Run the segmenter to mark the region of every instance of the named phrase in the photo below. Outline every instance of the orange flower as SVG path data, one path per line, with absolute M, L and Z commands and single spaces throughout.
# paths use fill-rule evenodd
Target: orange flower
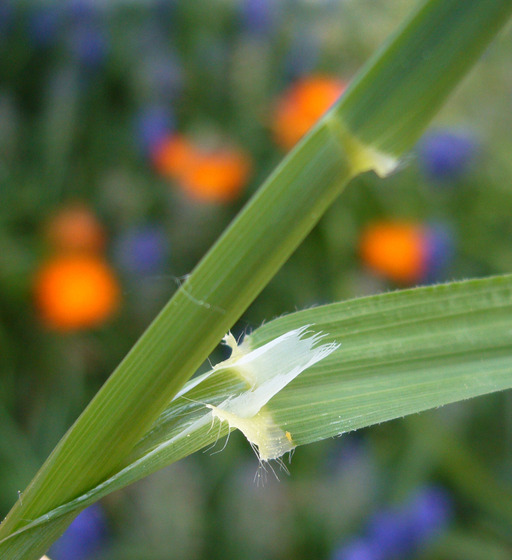
M 236 198 L 247 181 L 251 170 L 251 163 L 248 156 L 239 150 L 225 150 L 209 153 L 199 153 L 189 167 L 184 170 L 178 178 L 184 191 L 193 199 L 208 202 L 227 202 Z
M 153 160 L 156 170 L 163 175 L 173 178 L 177 177 L 194 162 L 197 155 L 197 151 L 194 145 L 186 137 L 176 134 L 170 136 L 157 147 L 153 154 Z
M 404 222 L 379 222 L 369 226 L 363 233 L 360 240 L 360 254 L 363 262 L 377 273 L 401 284 L 411 284 L 419 281 L 424 276 L 426 263 L 425 252 L 425 230 L 417 224 Z
M 166 140 L 155 153 L 153 159 L 156 168 L 161 174 L 174 179 L 189 197 L 196 200 L 206 202 L 227 202 L 236 198 L 247 181 L 251 168 L 251 162 L 249 156 L 240 150 L 225 148 L 214 151 L 206 151 L 197 146 L 184 136 L 180 135 L 174 135 Z
M 300 80 L 291 86 L 279 99 L 274 113 L 273 124 L 274 137 L 278 145 L 285 149 L 289 149 L 295 145 L 333 104 L 341 96 L 347 85 L 341 80 L 325 76 L 314 76 Z
M 103 228 L 96 217 L 85 204 L 75 203 L 63 208 L 54 215 L 48 223 L 46 231 L 47 240 L 57 249 L 61 251 L 82 251 L 97 252 L 103 250 L 105 243 L 105 233 Z
M 118 307 L 120 298 L 120 289 L 117 281 L 109 265 L 102 258 L 80 254 L 74 254 L 55 257 L 46 262 L 40 269 L 36 275 L 34 285 L 35 299 L 43 323 L 49 328 L 61 331 L 69 331 L 98 326 L 111 316 Z

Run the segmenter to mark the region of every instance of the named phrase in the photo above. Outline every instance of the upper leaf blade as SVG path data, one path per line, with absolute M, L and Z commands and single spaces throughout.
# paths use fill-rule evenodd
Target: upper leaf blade
M 400 291 L 323 306 L 291 314 L 272 321 L 255 330 L 247 341 L 252 349 L 260 348 L 291 330 L 310 325 L 311 330 L 325 334 L 322 342 L 340 342 L 342 346 L 300 374 L 269 401 L 266 406 L 278 426 L 289 432 L 296 445 L 306 444 L 349 431 L 464 399 L 512 387 L 512 275 Z M 9 553 L 16 550 L 16 542 L 36 542 L 64 516 L 89 504 L 109 493 L 133 482 L 214 442 L 227 433 L 227 425 L 212 427 L 210 411 L 204 404 L 215 404 L 247 390 L 247 383 L 230 369 L 216 369 L 197 384 L 189 382 L 191 389 L 173 401 L 138 445 L 124 467 L 107 480 L 70 502 L 37 519 L 9 538 L 0 542 L 2 558 L 24 558 Z
M 326 339 L 340 342 L 342 347 L 292 382 L 290 387 L 278 394 L 269 405 L 275 412 L 277 420 L 285 425 L 299 445 L 452 402 L 512 387 L 512 277 L 506 276 L 403 291 L 350 301 L 307 310 L 277 319 L 256 330 L 251 336 L 253 345 L 259 345 L 302 322 L 314 324 L 316 329 L 327 333 Z

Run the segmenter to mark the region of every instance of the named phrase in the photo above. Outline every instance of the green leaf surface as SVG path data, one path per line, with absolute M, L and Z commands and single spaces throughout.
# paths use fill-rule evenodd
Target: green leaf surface
M 295 443 L 300 445 L 339 435 L 345 432 L 422 411 L 449 403 L 512 387 L 512 275 L 394 292 L 327 305 L 291 314 L 272 321 L 255 330 L 249 337 L 250 348 L 255 349 L 294 329 L 308 325 L 310 330 L 325 334 L 324 342 L 333 341 L 341 343 L 340 348 L 302 373 L 273 398 L 267 405 L 277 424 L 289 431 Z M 210 411 L 204 404 L 217 404 L 246 390 L 248 385 L 231 369 L 217 369 L 189 382 L 187 391 L 172 402 L 134 449 L 130 459 L 118 473 L 76 499 L 48 513 L 0 543 L 0 552 L 15 550 L 17 540 L 32 540 L 73 510 L 80 509 L 113 491 L 123 487 L 216 441 L 227 433 L 228 425 L 212 424 Z

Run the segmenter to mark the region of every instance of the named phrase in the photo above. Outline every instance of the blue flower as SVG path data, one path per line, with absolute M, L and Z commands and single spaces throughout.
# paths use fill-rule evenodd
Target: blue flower
M 154 274 L 161 272 L 167 256 L 168 248 L 167 239 L 165 233 L 161 227 L 153 225 L 149 225 L 129 230 L 117 240 L 115 251 L 115 257 L 120 267 L 128 273 L 146 275 Z
M 68 33 L 69 47 L 78 64 L 86 70 L 95 70 L 103 64 L 107 56 L 109 49 L 109 39 L 107 30 L 104 21 L 105 19 L 103 10 L 100 10 L 96 2 L 89 0 L 69 0 L 66 4 L 66 29 Z
M 412 522 L 413 538 L 414 542 L 418 545 L 422 544 L 437 535 L 446 525 L 449 521 L 452 511 L 452 502 L 450 497 L 446 490 L 438 486 L 430 486 L 420 490 L 410 503 L 408 513 Z
M 418 146 L 418 155 L 420 165 L 428 179 L 435 181 L 454 181 L 464 176 L 470 169 L 476 155 L 478 146 L 474 138 L 466 133 L 441 130 L 428 133 L 423 137 Z
M 142 151 L 145 155 L 151 155 L 156 148 L 169 136 L 173 129 L 173 121 L 171 113 L 169 109 L 162 105 L 152 105 L 144 108 L 136 118 L 135 126 L 137 139 L 139 145 Z
M 242 26 L 252 33 L 264 35 L 272 32 L 275 27 L 279 9 L 273 0 L 242 0 L 240 7 L 240 13 Z
M 437 223 L 429 225 L 425 232 L 425 276 L 422 280 L 427 283 L 435 282 L 443 279 L 443 276 L 454 255 L 455 250 L 455 246 L 453 230 L 448 224 Z
M 51 548 L 49 555 L 52 560 L 92 560 L 98 553 L 106 539 L 107 533 L 105 516 L 100 505 L 94 504 L 81 512 L 74 520 L 63 535 Z
M 418 491 L 407 503 L 390 508 L 386 508 L 378 511 L 371 517 L 362 536 L 357 537 L 347 543 L 335 552 L 332 560 L 394 560 L 398 558 L 408 558 L 444 529 L 450 520 L 452 507 L 450 496 L 443 488 L 436 486 L 426 486 Z
M 353 541 L 338 551 L 335 555 L 332 560 L 384 560 L 384 558 L 380 552 L 368 541 L 363 539 L 359 539 Z
M 76 27 L 71 33 L 71 48 L 79 64 L 86 69 L 91 70 L 98 69 L 104 62 L 108 52 L 109 46 L 106 34 L 101 27 L 92 24 L 90 25 L 84 24 Z
M 404 555 L 413 548 L 414 542 L 413 540 L 414 536 L 409 518 L 407 512 L 400 508 L 389 508 L 377 512 L 373 515 L 368 524 L 366 538 L 372 543 L 377 546 L 381 553 L 383 558 L 391 558 Z

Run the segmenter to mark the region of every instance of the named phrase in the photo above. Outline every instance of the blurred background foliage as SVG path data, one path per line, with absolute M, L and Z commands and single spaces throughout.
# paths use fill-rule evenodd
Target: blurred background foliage
M 341 93 L 357 70 L 416 3 L 411 0 L 186 0 L 29 2 L 0 0 L 0 514 L 4 515 L 55 444 L 172 293 L 281 158 Z M 258 461 L 237 434 L 219 455 L 197 454 L 82 512 L 51 554 L 52 560 L 214 558 L 380 560 L 399 558 L 503 559 L 512 557 L 512 403 L 508 394 L 496 394 L 299 449 L 290 465 L 291 475 L 270 476 L 264 489 L 253 484 Z M 408 286 L 512 271 L 512 114 L 511 27 L 488 51 L 396 173 L 383 181 L 368 173 L 354 181 L 233 330 L 237 335 L 283 313 L 308 306 Z

